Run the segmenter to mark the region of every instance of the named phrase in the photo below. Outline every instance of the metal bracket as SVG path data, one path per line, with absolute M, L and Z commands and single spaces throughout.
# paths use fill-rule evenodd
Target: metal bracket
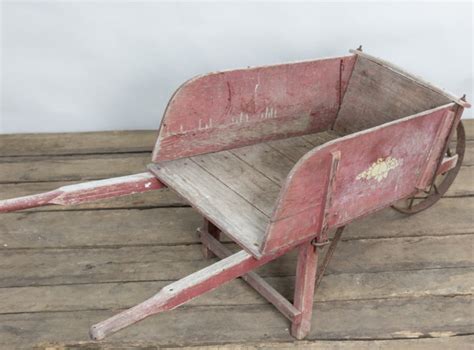
M 321 247 L 323 247 L 331 243 L 332 242 L 328 239 L 324 240 L 326 241 L 318 242 L 317 238 L 314 238 L 311 242 L 312 245 L 318 248 Z

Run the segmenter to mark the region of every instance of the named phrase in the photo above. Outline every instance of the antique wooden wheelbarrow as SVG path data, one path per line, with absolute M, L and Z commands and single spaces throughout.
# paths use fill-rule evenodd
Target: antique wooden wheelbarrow
M 456 176 L 463 158 L 465 144 L 463 127 L 460 119 L 464 108 L 471 106 L 462 98 L 458 98 L 384 61 L 365 54 L 359 49 L 348 56 L 213 73 L 189 80 L 176 91 L 166 109 L 148 171 L 141 174 L 63 187 L 47 193 L 0 201 L 0 211 L 5 212 L 52 204 L 67 205 L 158 189 L 167 186 L 178 193 L 204 216 L 204 226 L 198 230 L 206 258 L 214 254 L 222 260 L 169 285 L 147 300 L 91 327 L 91 338 L 100 339 L 149 316 L 178 306 L 237 277 L 242 277 L 292 322 L 291 334 L 298 339 L 304 338 L 310 330 L 314 290 L 320 280 L 345 226 L 354 220 L 389 206 L 409 215 L 433 205 L 446 191 Z M 294 249 L 298 250 L 294 302 L 290 303 L 252 270 Z M 243 249 L 233 254 L 218 241 L 222 232 Z M 317 274 L 318 248 L 329 243 L 329 247 Z M 328 230 L 337 230 L 332 240 L 328 239 Z

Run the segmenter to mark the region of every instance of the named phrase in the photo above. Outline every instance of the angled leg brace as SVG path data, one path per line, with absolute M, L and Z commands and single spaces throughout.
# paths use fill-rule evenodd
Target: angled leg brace
M 263 265 L 287 252 L 294 247 L 290 247 L 275 254 L 263 257 L 258 260 L 248 253 L 242 250 L 201 270 L 196 272 L 161 289 L 158 293 L 147 300 L 104 321 L 92 326 L 90 330 L 91 338 L 99 340 L 147 317 L 164 311 L 173 309 L 198 296 L 240 276 L 241 276 L 258 267 Z M 220 244 L 216 239 L 209 235 L 209 240 L 216 244 Z

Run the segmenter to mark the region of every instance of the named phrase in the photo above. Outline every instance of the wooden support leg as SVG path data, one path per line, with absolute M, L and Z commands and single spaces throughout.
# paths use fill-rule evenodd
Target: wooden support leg
M 221 231 L 211 222 L 205 218 L 204 219 L 203 226 L 201 231 L 209 233 L 212 236 L 218 241 L 220 240 L 220 235 Z M 216 256 L 207 246 L 203 241 L 202 244 L 202 253 L 205 259 L 210 259 L 215 257 Z
M 292 323 L 291 332 L 292 336 L 298 339 L 304 339 L 310 331 L 312 314 L 315 283 L 318 257 L 318 249 L 310 242 L 302 244 L 299 248 L 297 264 L 294 301 L 294 305 L 302 314 L 300 319 Z
M 171 284 L 165 287 L 152 297 L 145 301 L 106 320 L 91 327 L 90 334 L 92 339 L 99 340 L 147 317 L 160 312 L 173 309 L 196 297 L 246 273 L 288 252 L 292 247 L 282 250 L 272 255 L 268 255 L 258 260 L 248 253 L 244 251 L 238 252 L 205 268 Z M 219 242 L 210 236 L 210 239 Z

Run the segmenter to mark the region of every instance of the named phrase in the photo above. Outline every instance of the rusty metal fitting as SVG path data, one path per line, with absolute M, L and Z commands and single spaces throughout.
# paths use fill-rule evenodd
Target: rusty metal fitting
M 312 245 L 316 247 L 323 247 L 331 243 L 329 240 L 324 241 L 322 242 L 318 242 L 316 238 L 314 238 L 311 242 Z

